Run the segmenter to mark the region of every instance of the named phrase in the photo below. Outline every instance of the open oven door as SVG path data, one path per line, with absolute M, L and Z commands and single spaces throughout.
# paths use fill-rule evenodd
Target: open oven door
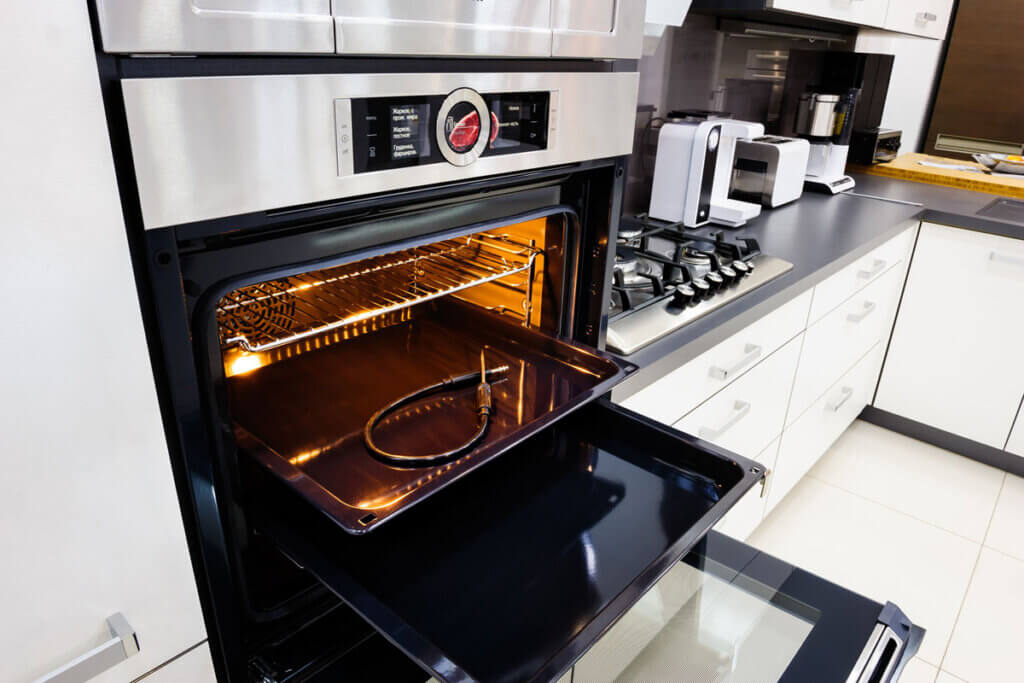
M 702 538 L 727 509 L 763 478 L 763 467 L 601 400 L 589 404 L 497 458 L 370 534 L 353 536 L 265 468 L 255 467 L 250 474 L 262 480 L 253 524 L 295 562 L 309 571 L 426 671 L 449 681 L 550 680 L 561 675 Z

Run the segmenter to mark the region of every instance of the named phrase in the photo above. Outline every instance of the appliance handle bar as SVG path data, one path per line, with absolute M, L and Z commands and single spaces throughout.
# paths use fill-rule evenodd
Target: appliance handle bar
M 744 348 L 744 355 L 732 365 L 726 368 L 716 366 L 712 366 L 709 371 L 710 376 L 723 381 L 732 377 L 741 370 L 749 365 L 759 358 L 763 351 L 763 347 L 759 345 L 747 343 Z
M 119 663 L 137 654 L 140 650 L 137 634 L 120 612 L 107 618 L 106 622 L 111 635 L 110 639 L 40 678 L 33 683 L 85 683 Z
M 718 428 L 702 427 L 699 431 L 700 438 L 707 440 L 713 440 L 718 439 L 750 413 L 751 407 L 751 403 L 738 400 L 734 403 L 732 412 L 729 418 Z
M 848 314 L 847 319 L 849 322 L 857 324 L 861 322 L 877 309 L 877 305 L 875 302 L 865 301 L 861 312 Z

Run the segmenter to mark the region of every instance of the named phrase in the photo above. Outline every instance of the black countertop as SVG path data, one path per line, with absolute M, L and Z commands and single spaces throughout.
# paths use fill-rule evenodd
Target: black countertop
M 641 368 L 613 391 L 613 400 L 620 401 L 642 389 L 838 271 L 916 222 L 921 220 L 1024 239 L 1024 223 L 983 214 L 999 196 L 855 173 L 856 187 L 852 192 L 835 196 L 807 192 L 795 203 L 773 210 L 764 210 L 758 218 L 731 234 L 754 237 L 759 241 L 762 252 L 791 262 L 795 266 L 787 274 L 624 358 Z M 694 234 L 717 232 L 721 227 L 696 230 Z

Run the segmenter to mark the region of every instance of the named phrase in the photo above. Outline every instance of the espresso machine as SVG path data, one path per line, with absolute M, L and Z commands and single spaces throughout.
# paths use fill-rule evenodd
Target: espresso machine
M 854 113 L 860 89 L 851 88 L 842 94 L 807 92 L 801 96 L 797 112 L 796 133 L 810 143 L 805 183 L 808 189 L 835 194 L 852 189 L 856 182 L 845 171 L 853 129 Z
M 650 218 L 681 223 L 692 229 L 711 223 L 737 228 L 760 214 L 762 205 L 730 198 L 729 194 L 736 149 L 738 140 L 755 138 L 764 135 L 764 124 L 732 120 L 722 113 L 701 111 L 671 112 L 659 134 L 649 212 Z

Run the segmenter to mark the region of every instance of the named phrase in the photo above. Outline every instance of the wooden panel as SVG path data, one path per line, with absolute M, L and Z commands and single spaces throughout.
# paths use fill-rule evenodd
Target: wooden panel
M 924 151 L 931 154 L 950 155 L 933 147 L 939 133 L 1024 143 L 1024 122 L 1020 114 L 1024 109 L 1024 91 L 1018 86 L 1024 79 L 1024 43 L 1019 39 L 1024 32 L 1024 13 L 1019 2 L 1003 0 L 960 0 L 948 53 Z M 964 158 L 968 155 L 951 155 Z

